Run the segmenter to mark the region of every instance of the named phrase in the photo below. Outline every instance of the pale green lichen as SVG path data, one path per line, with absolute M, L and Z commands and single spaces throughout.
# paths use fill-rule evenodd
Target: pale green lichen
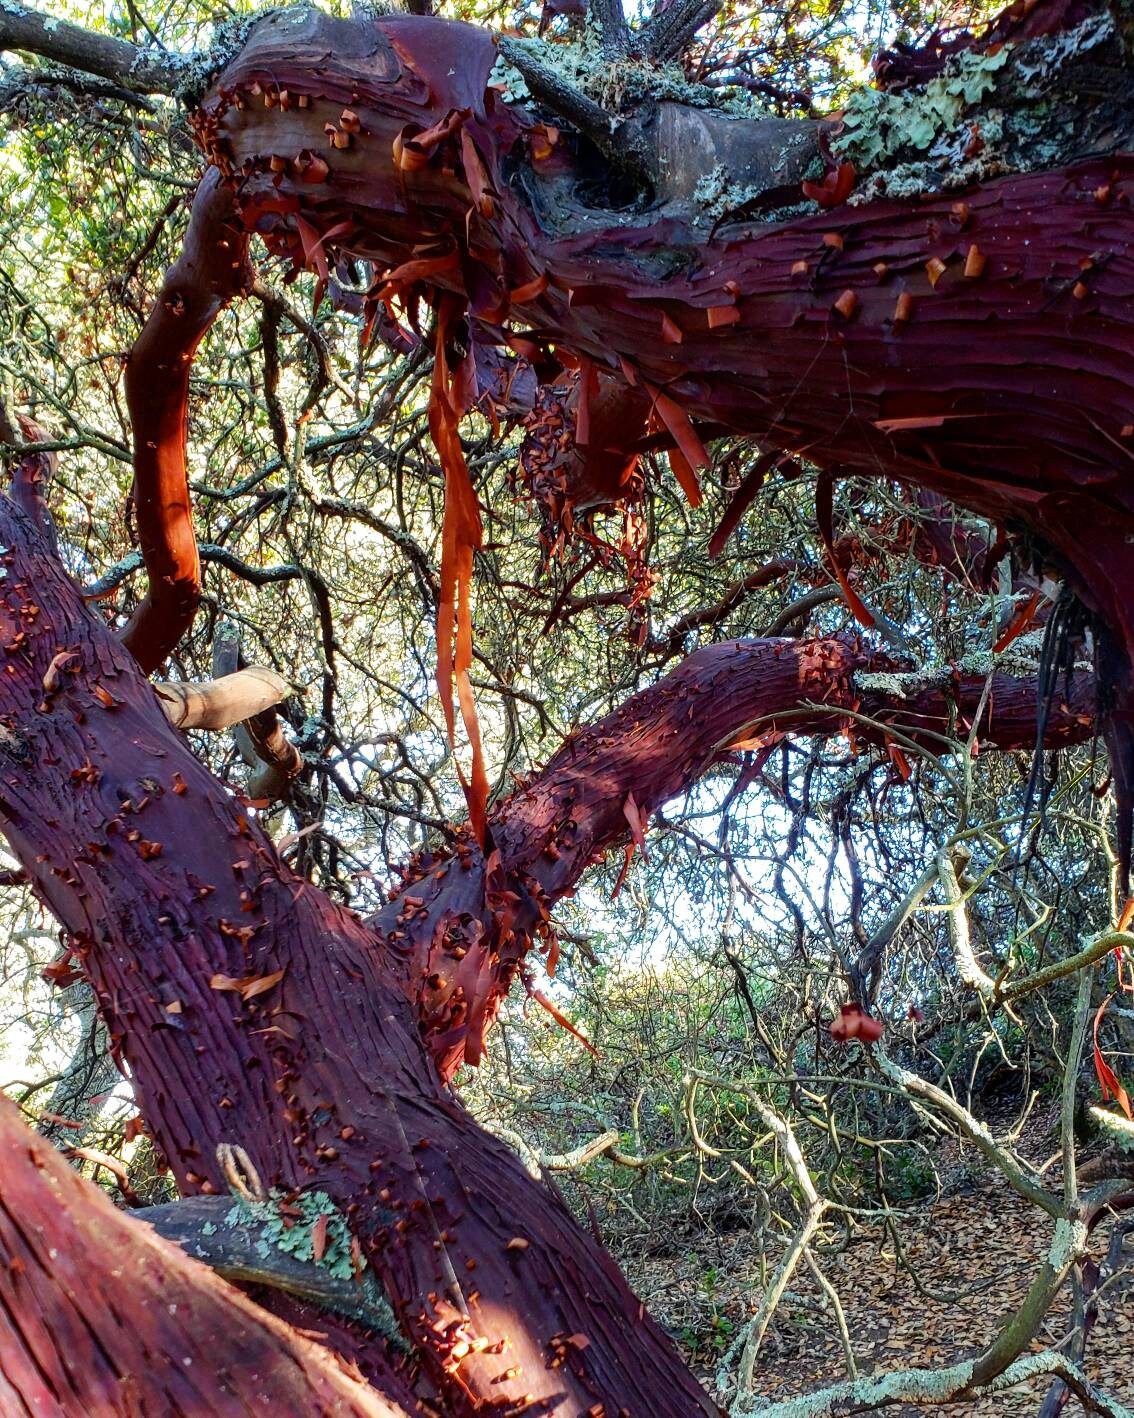
M 1110 1142 L 1118 1146 L 1121 1151 L 1134 1152 L 1134 1122 L 1096 1105 L 1091 1105 L 1088 1110 L 1089 1115 L 1093 1121 L 1107 1137 Z
M 732 211 L 737 211 L 760 196 L 760 188 L 734 182 L 723 164 L 718 164 L 701 178 L 695 186 L 692 194 L 694 205 L 711 220 L 719 220 Z
M 740 183 L 731 178 L 726 167 L 720 163 L 699 179 L 693 190 L 692 200 L 699 216 L 717 224 L 731 214 L 743 212 L 766 197 L 766 185 Z M 809 200 L 770 211 L 761 209 L 761 218 L 766 221 L 788 220 L 798 216 L 811 214 L 815 208 Z M 822 160 L 816 157 L 813 168 L 806 175 L 816 181 L 822 176 Z
M 1081 1221 L 1061 1217 L 1056 1220 L 1053 1237 L 1048 1256 L 1048 1265 L 1053 1272 L 1058 1274 L 1068 1267 L 1087 1250 L 1089 1236 L 1088 1227 Z
M 848 101 L 843 114 L 844 130 L 835 145 L 838 152 L 851 160 L 860 171 L 869 171 L 880 164 L 918 153 L 928 153 L 939 141 L 954 134 L 963 116 L 993 88 L 996 74 L 1009 60 L 1011 47 L 1006 45 L 994 54 L 963 53 L 950 60 L 943 71 L 922 87 L 893 94 L 869 88 L 857 91 Z
M 1092 17 L 1066 33 L 999 47 L 994 53 L 965 52 L 950 59 L 941 72 L 922 86 L 893 93 L 864 88 L 847 100 L 842 131 L 831 145 L 836 154 L 853 162 L 860 178 L 849 203 L 858 206 L 881 197 L 911 198 L 925 192 L 955 190 L 1010 172 L 1028 171 L 1054 163 L 1093 120 L 1091 106 L 1077 106 L 1076 65 L 1095 63 L 1097 50 L 1115 42 L 1115 28 L 1107 13 Z
M 357 1272 L 351 1245 L 351 1234 L 345 1220 L 332 1200 L 325 1192 L 315 1189 L 287 1198 L 290 1210 L 300 1214 L 284 1216 L 279 1209 L 285 1195 L 275 1189 L 263 1203 L 237 1199 L 225 1218 L 226 1225 L 233 1226 L 254 1224 L 261 1233 L 256 1248 L 263 1259 L 275 1248 L 302 1261 L 320 1266 L 338 1279 L 348 1279 Z M 314 1227 L 322 1216 L 328 1217 L 323 1254 L 317 1258 L 315 1254 Z M 357 1261 L 358 1268 L 365 1268 L 365 1259 L 360 1256 Z
M 912 671 L 860 672 L 855 673 L 855 683 L 859 690 L 905 699 L 931 688 L 944 688 L 951 684 L 956 674 L 985 677 L 997 670 L 1022 678 L 1030 678 L 1038 673 L 1045 631 L 1041 628 L 1021 635 L 1002 651 L 996 653 L 990 649 L 976 649 L 949 662 L 933 662 Z M 1089 669 L 1089 664 L 1075 667 Z

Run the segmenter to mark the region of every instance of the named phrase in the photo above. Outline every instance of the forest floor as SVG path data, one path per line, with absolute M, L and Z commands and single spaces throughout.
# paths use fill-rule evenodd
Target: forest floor
M 880 1227 L 864 1226 L 844 1249 L 814 1253 L 841 1300 L 859 1375 L 872 1377 L 910 1366 L 942 1366 L 973 1354 L 988 1342 L 1025 1293 L 1052 1241 L 1051 1221 L 985 1169 L 970 1148 L 958 1157 L 956 1143 L 948 1139 L 937 1161 L 945 1182 L 941 1196 L 904 1208 L 900 1214 L 901 1257 Z M 710 1387 L 713 1359 L 757 1308 L 761 1291 L 756 1247 L 749 1232 L 702 1236 L 681 1255 L 625 1257 L 628 1277 L 654 1313 L 680 1340 Z M 756 1367 L 759 1393 L 768 1399 L 794 1397 L 849 1377 L 835 1320 L 815 1280 L 804 1266 L 797 1273 L 765 1339 Z M 1134 1408 L 1134 1264 L 1105 1289 L 1087 1351 L 1086 1372 L 1115 1398 Z M 928 1409 L 908 1404 L 885 1409 L 886 1414 L 994 1415 L 998 1418 L 1037 1418 L 1049 1382 L 1041 1379 L 994 1397 Z M 1032 1347 L 1055 1347 L 1070 1331 L 1071 1286 L 1066 1286 Z M 1050 1133 L 1037 1127 L 1029 1156 L 1050 1156 Z M 1109 1226 L 1099 1227 L 1096 1259 L 1106 1250 Z M 1083 1410 L 1073 1397 L 1062 1412 L 1071 1416 Z M 1050 1185 L 1059 1185 L 1055 1166 L 1047 1173 Z

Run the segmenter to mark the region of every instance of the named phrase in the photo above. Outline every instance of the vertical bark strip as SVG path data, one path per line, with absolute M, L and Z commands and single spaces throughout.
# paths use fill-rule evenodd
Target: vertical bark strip
M 129 357 L 126 369 L 126 390 L 134 441 L 134 507 L 142 553 L 149 581 L 148 592 L 123 632 L 124 641 L 147 674 L 158 668 L 191 625 L 200 596 L 200 564 L 192 519 L 186 463 L 186 445 L 190 371 L 197 346 L 225 304 L 251 284 L 251 269 L 247 260 L 248 239 L 229 190 L 212 172 L 203 179 L 196 196 L 181 255 L 166 276 L 156 304 Z
M 408 1418 L 415 1406 L 407 1390 L 393 1402 L 353 1375 L 325 1348 L 280 1322 L 144 1224 L 115 1209 L 103 1192 L 77 1175 L 48 1143 L 29 1132 L 12 1104 L 0 1097 L 0 1412 L 9 1416 L 33 1412 L 39 1418 L 117 1418 L 183 1414 L 244 1418 L 253 1413 L 332 1418 Z
M 24 515 L 5 500 L 0 506 L 0 640 L 8 649 L 0 687 L 0 815 L 7 838 L 46 904 L 68 930 L 73 951 L 94 985 L 113 1042 L 129 1065 L 143 1115 L 184 1192 L 224 1188 L 214 1150 L 222 1142 L 242 1144 L 266 1186 L 321 1188 L 343 1211 L 386 1292 L 443 1413 L 583 1412 L 604 1403 L 606 1412 L 684 1417 L 713 1408 L 607 1257 L 547 1188 L 533 1181 L 506 1147 L 483 1132 L 439 1081 L 420 1036 L 416 1008 L 359 919 L 289 872 L 248 814 L 192 756 L 170 726 L 132 659 L 87 609 Z M 408 1363 L 372 1336 L 355 1346 L 365 1369 L 380 1385 Z M 278 976 L 275 983 L 246 996 L 230 983 Z

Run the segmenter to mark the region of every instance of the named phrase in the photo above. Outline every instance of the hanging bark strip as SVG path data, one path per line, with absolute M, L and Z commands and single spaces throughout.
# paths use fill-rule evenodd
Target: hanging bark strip
M 833 527 L 833 499 L 834 477 L 830 470 L 823 470 L 817 480 L 814 494 L 817 524 L 831 568 L 849 608 L 857 620 L 866 628 L 873 628 L 876 623 L 875 617 L 850 582 L 848 573 L 836 548 Z
M 124 642 L 147 673 L 157 670 L 192 624 L 200 596 L 200 565 L 190 503 L 186 463 L 187 418 L 190 368 L 197 346 L 227 302 L 250 287 L 253 275 L 247 260 L 248 240 L 230 191 L 215 170 L 207 174 L 198 189 L 180 258 L 167 274 L 161 292 L 146 325 L 132 349 L 126 366 L 126 391 L 134 442 L 134 507 L 143 559 L 149 580 L 147 593 L 123 632 Z
M 734 221 L 711 231 L 685 192 L 665 210 L 605 212 L 581 200 L 594 187 L 562 141 L 548 148 L 532 115 L 488 91 L 497 49 L 484 31 L 422 16 L 339 21 L 292 13 L 262 21 L 197 110 L 198 133 L 209 160 L 236 179 L 241 212 L 275 250 L 291 251 L 297 215 L 321 229 L 354 218 L 349 250 L 387 269 L 407 261 L 424 236 L 448 233 L 461 244 L 459 269 L 435 282 L 472 300 L 473 322 L 482 338 L 557 350 L 661 391 L 673 436 L 688 444 L 688 424 L 742 434 L 845 475 L 892 478 L 933 490 L 1005 526 L 1026 528 L 1103 624 L 1114 703 L 1107 729 L 1121 805 L 1123 853 L 1134 793 L 1134 565 L 1126 538 L 1134 532 L 1134 210 L 1129 108 L 1111 104 L 1113 155 L 1084 144 L 1085 120 L 1073 113 L 1062 141 L 1063 167 L 1007 174 L 957 193 L 924 191 L 916 200 L 867 200 L 789 222 Z M 470 114 L 462 131 L 476 148 L 478 201 L 458 161 L 432 161 L 406 181 L 392 159 L 393 139 L 409 124 L 426 131 L 454 109 Z M 296 167 L 274 171 L 272 155 L 322 148 L 322 127 L 349 103 L 362 128 L 351 146 L 328 153 L 326 179 L 307 182 Z M 523 331 L 509 332 L 486 292 L 536 288 L 544 272 L 550 279 L 522 308 Z M 246 97 L 257 82 L 305 95 L 306 108 L 266 109 Z M 728 125 L 740 147 L 787 141 L 763 119 Z M 829 124 L 793 125 L 789 137 L 819 141 Z M 662 103 L 675 133 L 689 117 Z
M 480 731 L 470 677 L 473 644 L 471 602 L 474 551 L 481 545 L 482 532 L 481 515 L 459 437 L 459 411 L 454 400 L 453 380 L 448 363 L 447 345 L 463 312 L 461 300 L 447 294 L 439 297 L 429 419 L 430 432 L 442 465 L 445 481 L 440 594 L 437 618 L 437 682 L 449 738 L 476 839 L 484 849 L 488 786 Z M 471 752 L 470 772 L 467 778 L 459 763 L 453 702 L 454 683 Z

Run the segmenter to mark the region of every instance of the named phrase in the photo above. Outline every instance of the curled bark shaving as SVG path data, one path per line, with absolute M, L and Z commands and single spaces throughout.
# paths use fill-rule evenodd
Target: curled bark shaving
M 224 729 L 255 716 L 281 702 L 291 690 L 283 676 L 266 667 L 248 666 L 234 673 L 206 682 L 163 682 L 155 684 L 154 688 L 165 716 L 176 729 Z

